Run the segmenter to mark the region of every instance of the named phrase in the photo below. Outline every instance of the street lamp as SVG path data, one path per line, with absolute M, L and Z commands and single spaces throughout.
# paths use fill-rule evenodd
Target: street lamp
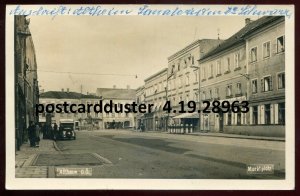
M 201 91 L 200 86 L 201 88 L 200 84 L 201 80 L 200 82 L 200 63 L 199 64 L 199 66 L 195 66 L 195 65 L 190 66 L 191 68 L 195 68 L 195 70 L 198 70 L 198 85 L 199 83 L 198 88 L 198 98 L 199 104 L 198 102 L 199 106 L 199 112 L 198 110 L 199 116 L 199 130 L 201 133 Z M 197 61 L 199 62 L 199 60 Z

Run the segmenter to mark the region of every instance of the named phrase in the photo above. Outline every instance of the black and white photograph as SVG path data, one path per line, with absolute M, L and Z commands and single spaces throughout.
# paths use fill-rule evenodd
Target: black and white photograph
M 10 113 L 6 122 L 7 172 L 11 188 L 33 188 L 29 183 L 44 180 L 40 188 L 79 189 L 110 189 L 128 188 L 189 189 L 208 189 L 232 187 L 247 189 L 293 189 L 294 163 L 294 67 L 293 6 L 282 7 L 286 12 L 280 11 L 280 7 L 273 5 L 276 11 L 238 13 L 238 9 L 246 9 L 241 5 L 233 7 L 207 5 L 210 11 L 206 11 L 196 5 L 179 7 L 174 5 L 157 5 L 153 7 L 145 5 L 106 5 L 51 5 L 47 11 L 47 5 L 11 5 L 7 7 L 6 86 L 6 112 Z M 271 9 L 273 6 L 249 7 L 253 9 Z M 63 182 L 74 183 L 70 186 Z M 138 14 L 131 12 L 135 9 Z

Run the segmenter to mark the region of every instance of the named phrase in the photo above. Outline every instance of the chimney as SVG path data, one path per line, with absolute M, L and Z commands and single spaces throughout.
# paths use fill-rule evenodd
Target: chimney
M 246 26 L 252 22 L 253 21 L 249 18 L 246 18 L 245 21 L 245 26 Z
M 64 88 L 62 88 L 61 91 L 64 92 Z
M 116 85 L 113 85 L 113 88 L 116 89 Z
M 67 92 L 69 93 L 69 88 L 67 88 Z
M 130 85 L 127 85 L 127 89 L 129 90 L 130 89 Z

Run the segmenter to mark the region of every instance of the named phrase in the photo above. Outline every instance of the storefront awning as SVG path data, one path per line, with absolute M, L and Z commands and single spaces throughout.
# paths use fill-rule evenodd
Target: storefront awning
M 185 113 L 178 115 L 172 118 L 179 119 L 183 119 L 181 118 L 190 119 L 198 119 L 199 117 L 199 113 Z

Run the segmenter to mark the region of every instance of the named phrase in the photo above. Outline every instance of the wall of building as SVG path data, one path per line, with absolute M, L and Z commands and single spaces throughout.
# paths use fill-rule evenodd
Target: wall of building
M 285 51 L 276 51 L 279 47 L 277 39 L 282 36 L 284 39 L 285 29 L 284 18 L 264 27 L 260 32 L 250 35 L 247 40 L 249 51 L 249 60 L 250 92 L 249 100 L 250 104 L 249 120 L 249 124 L 259 124 L 264 125 L 268 123 L 270 127 L 274 127 L 271 125 L 285 124 L 285 85 L 282 89 L 279 84 L 283 84 L 279 80 L 279 74 L 285 74 Z M 257 48 L 257 61 L 251 62 L 251 48 Z M 254 85 L 252 81 L 257 80 L 256 91 L 252 91 Z M 269 43 L 269 52 L 264 50 L 266 43 Z M 283 81 L 285 84 L 285 76 Z M 271 78 L 271 82 L 266 82 L 270 80 Z

